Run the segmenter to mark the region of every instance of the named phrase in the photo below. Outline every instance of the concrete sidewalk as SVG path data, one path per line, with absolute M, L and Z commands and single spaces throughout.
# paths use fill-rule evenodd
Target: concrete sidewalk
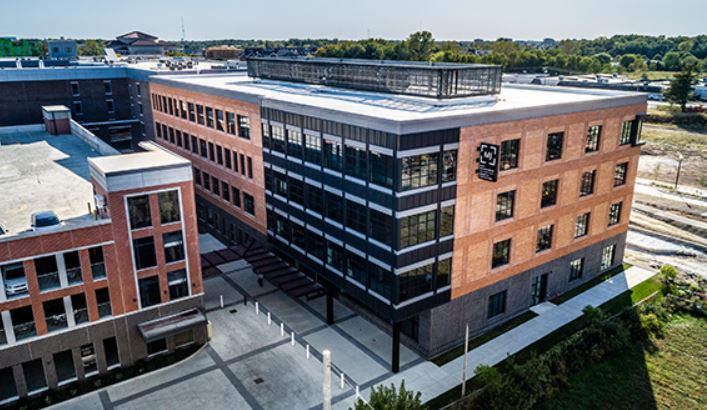
M 559 305 L 543 309 L 540 315 L 470 351 L 469 356 L 468 373 L 469 377 L 474 376 L 474 369 L 480 365 L 494 365 L 537 341 L 568 323 L 581 316 L 584 308 L 589 305 L 595 307 L 608 301 L 655 275 L 657 273 L 633 266 L 627 270 Z M 398 386 L 403 379 L 407 389 L 421 392 L 423 401 L 429 400 L 460 384 L 463 365 L 463 355 L 440 367 L 428 360 L 380 382 L 386 385 L 394 384 Z M 355 398 L 351 397 L 336 404 L 335 408 L 346 409 L 353 406 Z M 370 394 L 370 388 L 361 392 L 362 396 L 368 398 Z

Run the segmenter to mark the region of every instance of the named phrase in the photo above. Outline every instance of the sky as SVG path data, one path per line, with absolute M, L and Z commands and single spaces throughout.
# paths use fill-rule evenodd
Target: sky
M 437 40 L 471 40 L 476 38 L 493 39 L 506 36 L 514 39 L 571 38 L 592 38 L 617 34 L 680 35 L 707 34 L 707 0 L 493 0 L 186 0 L 0 0 L 0 36 L 15 36 L 21 38 L 97 38 L 110 39 L 132 30 L 140 30 L 167 40 L 178 40 L 182 37 L 181 22 L 183 18 L 187 40 L 223 39 L 227 38 L 248 39 L 327 38 L 354 39 L 374 37 L 401 39 L 420 29 L 431 31 Z

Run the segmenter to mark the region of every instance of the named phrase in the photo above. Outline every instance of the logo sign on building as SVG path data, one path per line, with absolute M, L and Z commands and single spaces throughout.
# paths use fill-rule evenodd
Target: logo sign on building
M 478 165 L 476 172 L 480 179 L 492 182 L 496 182 L 497 180 L 499 165 L 499 152 L 500 148 L 499 145 L 485 143 L 481 143 L 477 149 L 479 153 L 479 158 L 477 159 Z

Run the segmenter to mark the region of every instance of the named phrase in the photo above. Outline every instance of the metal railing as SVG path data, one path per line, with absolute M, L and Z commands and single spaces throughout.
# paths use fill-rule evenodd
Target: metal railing
M 77 268 L 70 268 L 66 270 L 67 274 L 67 280 L 70 285 L 75 284 L 82 283 L 83 281 L 82 275 L 82 271 L 80 267 L 75 267 Z
M 105 278 L 106 276 L 106 272 L 105 263 L 103 262 L 96 262 L 98 263 L 93 263 L 91 266 L 92 276 L 94 280 L 99 279 Z
M 47 330 L 50 332 L 66 328 L 68 327 L 68 324 L 66 314 L 59 314 L 46 317 Z
M 40 290 L 43 291 L 51 289 L 58 288 L 61 286 L 58 272 L 52 272 L 44 274 L 38 274 L 37 277 L 39 285 Z
M 20 340 L 36 336 L 36 328 L 34 322 L 24 323 L 18 324 L 13 326 L 14 333 L 15 335 L 15 339 L 19 341 Z
M 74 316 L 76 324 L 78 324 L 88 322 L 89 318 L 88 313 L 88 309 L 86 308 L 82 308 L 80 309 L 75 309 L 74 312 Z
M 112 311 L 110 302 L 106 302 L 97 305 L 98 309 L 99 317 L 101 318 L 105 317 L 110 316 L 112 315 Z

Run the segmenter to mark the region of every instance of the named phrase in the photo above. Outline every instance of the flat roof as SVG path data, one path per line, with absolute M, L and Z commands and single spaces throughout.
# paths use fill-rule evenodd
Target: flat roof
M 152 82 L 223 97 L 257 103 L 263 106 L 401 134 L 531 118 L 645 103 L 647 95 L 640 93 L 621 92 L 612 90 L 504 84 L 500 93 L 492 96 L 479 96 L 441 100 L 432 98 L 355 90 L 327 86 L 251 78 L 243 73 L 211 74 L 151 77 Z
M 191 162 L 184 158 L 162 149 L 155 149 L 145 152 L 140 152 L 123 155 L 104 156 L 99 158 L 92 158 L 90 161 L 94 168 L 106 176 L 127 174 L 128 173 L 139 172 L 185 166 L 191 167 Z
M 93 219 L 89 216 L 87 203 L 93 204 L 93 190 L 89 175 L 88 158 L 96 157 L 101 155 L 78 137 L 73 135 L 52 136 L 43 131 L 28 131 L 18 127 L 14 133 L 4 129 L 0 136 L 0 223 L 13 235 L 28 230 L 31 226 L 31 213 L 50 210 L 55 212 L 59 218 L 70 225 L 91 223 Z

